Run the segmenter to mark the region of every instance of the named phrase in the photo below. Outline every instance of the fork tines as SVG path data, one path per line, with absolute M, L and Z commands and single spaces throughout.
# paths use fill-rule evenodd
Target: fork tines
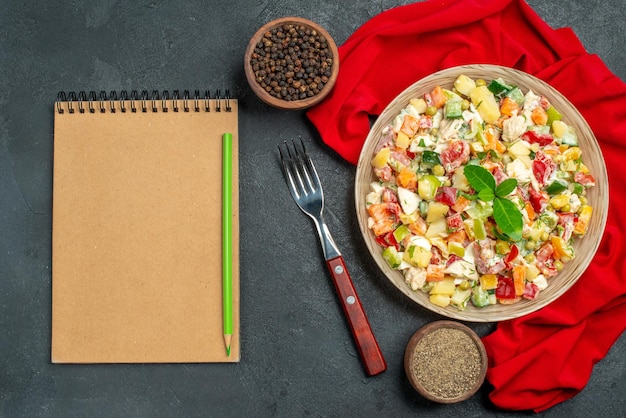
M 306 195 L 314 192 L 321 188 L 318 175 L 312 161 L 306 152 L 306 149 L 301 138 L 299 146 L 296 141 L 292 140 L 290 145 L 286 140 L 281 148 L 279 144 L 279 150 L 283 171 L 292 192 L 294 199 L 298 199 L 302 195 Z

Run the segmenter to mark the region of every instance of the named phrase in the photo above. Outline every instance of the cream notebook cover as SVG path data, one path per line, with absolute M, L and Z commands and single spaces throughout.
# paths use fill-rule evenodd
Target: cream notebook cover
M 238 131 L 238 102 L 227 97 L 204 98 L 153 93 L 127 96 L 123 91 L 120 98 L 81 94 L 60 94 L 54 110 L 53 224 L 52 235 L 52 363 L 137 363 L 238 362 L 240 358 L 239 314 Z M 222 323 L 221 195 L 222 157 L 222 136 L 225 132 L 233 134 L 233 240 L 233 334 L 230 357 L 226 355 Z

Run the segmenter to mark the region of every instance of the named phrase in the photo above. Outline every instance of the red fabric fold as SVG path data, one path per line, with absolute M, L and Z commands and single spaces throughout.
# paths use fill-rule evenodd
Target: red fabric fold
M 587 52 L 570 28 L 552 29 L 522 0 L 432 0 L 391 9 L 376 16 L 362 26 L 339 48 L 340 72 L 334 89 L 321 104 L 309 110 L 307 115 L 318 130 L 323 141 L 349 162 L 356 164 L 369 129 L 369 115 L 379 115 L 393 98 L 416 81 L 436 71 L 463 64 L 488 63 L 512 67 L 537 76 L 555 87 L 573 103 L 588 121 L 600 144 L 606 162 L 610 185 L 608 222 L 602 243 L 590 267 L 576 284 L 555 302 L 535 313 L 513 320 L 499 323 L 495 331 L 484 338 L 490 361 L 487 378 L 494 388 L 489 396 L 495 405 L 505 409 L 542 411 L 577 394 L 586 385 L 595 363 L 604 357 L 626 327 L 626 258 L 619 254 L 625 243 L 626 224 L 617 211 L 626 205 L 626 180 L 619 170 L 626 154 L 626 85 L 607 68 L 598 57 Z

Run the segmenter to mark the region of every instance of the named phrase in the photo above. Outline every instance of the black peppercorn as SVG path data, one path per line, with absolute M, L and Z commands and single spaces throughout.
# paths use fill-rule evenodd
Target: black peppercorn
M 313 97 L 321 92 L 331 76 L 334 57 L 325 38 L 316 31 L 306 26 L 286 23 L 265 32 L 262 39 L 257 43 L 250 60 L 251 66 L 254 72 L 256 82 L 268 93 L 277 98 L 290 101 Z

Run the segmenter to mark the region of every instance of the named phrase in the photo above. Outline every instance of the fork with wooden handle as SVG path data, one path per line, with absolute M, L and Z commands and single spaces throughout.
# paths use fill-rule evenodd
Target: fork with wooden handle
M 386 363 L 377 342 L 347 269 L 343 258 L 332 238 L 323 217 L 324 199 L 322 186 L 312 161 L 306 152 L 303 142 L 299 146 L 294 142 L 290 145 L 285 142 L 279 149 L 283 172 L 293 199 L 304 213 L 312 219 L 319 235 L 326 263 L 335 286 L 366 372 L 370 376 L 376 375 L 386 370 Z

